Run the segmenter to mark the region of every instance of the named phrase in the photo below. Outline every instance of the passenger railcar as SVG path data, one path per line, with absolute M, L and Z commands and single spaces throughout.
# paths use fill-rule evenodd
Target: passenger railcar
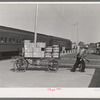
M 37 33 L 37 42 L 45 42 L 48 47 L 49 45 L 49 43 L 50 39 L 48 35 L 44 35 L 44 34 Z
M 18 54 L 21 50 L 23 46 L 23 40 L 28 39 L 26 40 L 30 39 L 33 39 L 33 35 L 35 35 L 30 32 L 19 30 L 12 28 L 11 28 L 0 26 L 0 57 L 8 56 L 13 55 L 18 55 Z
M 1 26 L 0 27 L 0 58 L 3 57 L 5 57 L 17 55 L 20 53 L 21 53 L 22 49 L 22 48 L 24 45 L 24 40 L 30 40 L 34 41 L 34 34 L 35 36 L 34 32 L 31 32 L 18 29 L 12 28 Z M 56 37 L 42 34 L 38 33 L 37 34 L 37 42 L 46 42 L 47 47 L 48 46 L 55 45 L 60 45 L 58 46 L 63 47 L 63 46 L 67 49 L 65 50 L 70 50 L 71 48 L 71 42 L 70 40 Z

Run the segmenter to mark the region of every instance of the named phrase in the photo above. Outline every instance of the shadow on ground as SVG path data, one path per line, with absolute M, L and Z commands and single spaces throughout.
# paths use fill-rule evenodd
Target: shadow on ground
M 93 88 L 91 87 L 100 87 L 100 68 L 96 68 L 94 74 L 90 83 L 89 86 L 89 87 Z
M 31 68 L 23 69 L 15 69 L 13 68 L 9 70 L 13 71 L 47 71 L 49 69 L 45 68 L 38 68 L 34 67 L 36 68 L 29 67 Z
M 48 70 L 47 66 L 39 66 L 41 67 L 37 66 L 35 67 L 29 67 L 26 69 L 24 70 L 29 71 L 48 71 Z M 59 69 L 60 71 L 60 68 L 68 68 L 69 71 L 72 66 L 66 65 L 68 66 L 59 66 L 58 70 Z M 16 71 L 14 70 L 21 71 L 25 71 L 22 69 L 13 68 L 9 70 L 12 71 Z

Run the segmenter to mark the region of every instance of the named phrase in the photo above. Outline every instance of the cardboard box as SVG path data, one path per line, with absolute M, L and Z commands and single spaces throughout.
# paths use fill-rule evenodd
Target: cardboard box
M 31 43 L 31 40 L 24 40 L 24 44 Z
M 34 47 L 35 49 L 35 44 L 33 43 L 26 43 L 28 44 L 24 44 L 25 49 L 26 48 L 29 48 Z
M 25 52 L 28 53 L 32 53 L 34 48 L 35 48 L 35 44 L 33 43 L 28 43 L 24 45 L 25 47 Z
M 42 42 L 37 42 L 36 47 L 39 48 L 45 48 L 46 47 L 46 43 Z
M 44 51 L 41 51 L 41 57 L 44 58 Z
M 42 53 L 41 48 L 33 48 L 33 57 L 41 57 L 42 55 Z
M 33 57 L 33 54 L 31 53 L 25 53 L 25 57 Z
M 44 57 L 44 51 L 41 51 L 41 47 L 45 46 L 45 43 L 38 43 L 38 47 L 35 47 L 37 46 L 33 43 L 27 43 L 24 45 L 25 51 L 25 57 Z

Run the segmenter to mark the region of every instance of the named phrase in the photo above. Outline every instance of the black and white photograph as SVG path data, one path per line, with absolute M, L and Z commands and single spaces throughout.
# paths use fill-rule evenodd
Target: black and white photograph
M 37 88 L 43 91 L 45 90 L 50 93 L 62 91 L 64 89 L 71 89 L 69 95 L 70 97 L 72 89 L 83 89 L 83 92 L 81 92 L 82 95 L 85 89 L 93 89 L 92 93 L 97 92 L 96 94 L 100 93 L 100 49 L 100 3 L 49 3 L 45 2 L 39 3 L 22 3 L 16 2 L 18 3 L 0 3 L 0 84 L 1 92 L 3 88 L 19 88 L 24 91 L 25 88 L 35 89 Z M 39 90 L 35 90 L 36 92 Z

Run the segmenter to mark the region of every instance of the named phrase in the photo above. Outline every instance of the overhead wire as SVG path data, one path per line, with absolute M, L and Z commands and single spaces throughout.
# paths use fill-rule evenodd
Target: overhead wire
M 64 22 L 66 26 L 69 26 L 70 30 L 70 34 L 74 33 L 73 32 L 73 29 L 75 25 L 70 23 L 73 23 L 68 21 L 64 18 L 64 7 L 63 9 L 63 13 L 62 14 L 58 12 L 56 8 L 52 5 L 51 5 L 53 10 L 54 10 L 57 16 L 59 16 L 60 19 Z M 62 17 L 62 15 L 63 15 L 63 16 Z M 69 18 L 68 17 L 68 19 L 69 19 Z M 73 20 L 73 22 L 74 22 L 74 21 Z
M 65 24 L 73 26 L 75 25 L 70 23 L 59 13 L 53 5 L 51 5 L 56 14 L 60 17 L 58 18 L 61 18 Z M 64 13 L 64 12 L 63 11 L 63 13 Z M 67 22 L 67 23 L 66 24 L 66 22 Z

